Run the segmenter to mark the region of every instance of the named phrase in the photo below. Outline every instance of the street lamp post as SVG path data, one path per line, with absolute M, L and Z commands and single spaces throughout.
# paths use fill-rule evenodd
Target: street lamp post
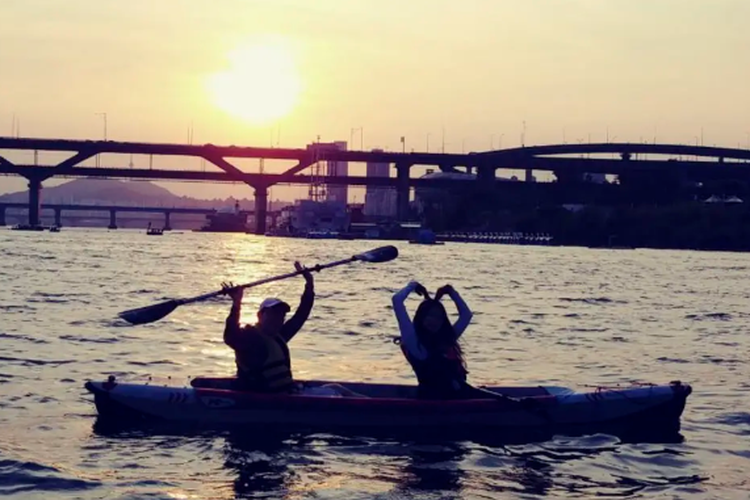
M 101 112 L 99 113 L 95 113 L 95 115 L 100 116 L 103 118 L 103 123 L 104 141 L 107 141 L 107 113 L 105 112 Z M 100 154 L 96 154 L 96 167 L 100 166 Z
M 695 144 L 696 147 L 700 146 L 699 145 L 699 140 L 698 136 L 694 136 Z M 694 155 L 694 161 L 696 161 L 698 160 L 698 156 L 696 155 Z
M 360 127 L 352 128 L 350 130 L 350 144 L 353 144 L 355 132 L 359 131 L 360 139 L 360 150 L 364 150 L 363 143 L 363 128 L 361 125 Z
M 107 138 L 107 114 L 106 112 L 102 112 L 100 113 L 94 113 L 98 116 L 101 116 L 103 119 L 103 123 L 104 139 L 106 142 Z

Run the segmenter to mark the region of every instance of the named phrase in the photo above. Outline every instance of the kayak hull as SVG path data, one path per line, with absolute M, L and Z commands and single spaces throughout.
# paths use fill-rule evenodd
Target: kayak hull
M 483 399 L 452 401 L 427 401 L 413 398 L 414 386 L 344 383 L 345 387 L 368 396 L 364 398 L 298 395 L 271 395 L 242 392 L 225 388 L 207 387 L 205 381 L 218 379 L 203 379 L 204 383 L 194 383 L 194 387 L 177 387 L 109 382 L 86 382 L 86 389 L 93 394 L 100 420 L 128 425 L 149 422 L 164 422 L 213 427 L 260 426 L 264 429 L 301 429 L 321 431 L 353 431 L 419 434 L 439 432 L 441 436 L 468 437 L 472 435 L 511 436 L 525 434 L 565 433 L 570 434 L 609 432 L 620 435 L 637 434 L 675 434 L 681 429 L 679 421 L 692 387 L 678 382 L 659 386 L 638 386 L 580 392 L 558 387 L 488 388 L 515 398 L 524 398 L 525 404 L 499 399 Z M 319 381 L 306 384 L 317 385 L 327 383 Z

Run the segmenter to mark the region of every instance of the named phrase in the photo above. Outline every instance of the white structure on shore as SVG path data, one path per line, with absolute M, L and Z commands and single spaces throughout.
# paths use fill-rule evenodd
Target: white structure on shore
M 326 187 L 324 196 L 322 198 L 330 202 L 339 202 L 346 205 L 348 202 L 348 186 L 344 185 L 328 184 Z M 336 161 L 325 161 L 325 176 L 335 177 L 338 176 L 344 177 L 348 176 L 348 162 Z M 307 146 L 307 150 L 319 151 L 334 150 L 347 151 L 347 141 L 335 141 L 328 143 L 314 143 Z M 317 165 L 311 167 L 315 173 Z M 323 201 L 320 199 L 312 198 L 316 201 Z M 317 175 L 313 172 L 313 176 Z
M 374 186 L 368 185 L 366 188 L 365 200 L 363 213 L 367 216 L 374 217 L 395 217 L 397 212 L 396 202 L 397 194 L 395 188 L 388 186 Z M 382 162 L 368 162 L 366 173 L 368 178 L 377 177 L 390 177 L 390 164 Z M 373 149 L 372 152 L 382 152 L 382 149 Z

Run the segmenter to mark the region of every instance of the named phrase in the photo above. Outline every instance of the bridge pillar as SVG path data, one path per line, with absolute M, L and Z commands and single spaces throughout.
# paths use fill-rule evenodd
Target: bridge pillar
M 496 180 L 495 169 L 494 167 L 485 166 L 479 167 L 478 165 L 477 170 L 477 180 L 481 183 L 489 183 L 491 187 Z
M 255 234 L 260 235 L 265 235 L 266 231 L 267 204 L 268 198 L 268 189 L 265 185 L 256 187 L 254 192 L 255 206 L 254 214 L 255 222 Z
M 165 223 L 163 229 L 167 231 L 172 230 L 170 221 L 171 213 L 170 211 L 165 211 Z
M 525 169 L 525 182 L 533 182 L 533 170 L 531 169 Z
M 55 225 L 58 227 L 62 227 L 61 218 L 62 213 L 62 209 L 57 207 L 54 211 L 55 221 Z
M 33 227 L 36 227 L 40 225 L 40 201 L 42 185 L 41 181 L 37 179 L 29 179 L 28 188 L 29 186 L 29 195 L 28 224 Z
M 6 208 L 4 205 L 0 205 L 0 227 L 5 226 L 6 226 L 6 217 L 5 219 L 6 211 L 5 213 Z
M 117 229 L 116 218 L 117 211 L 115 210 L 110 210 L 110 222 L 108 228 L 109 229 Z
M 397 174 L 397 194 L 396 198 L 397 212 L 397 216 L 398 220 L 403 221 L 407 220 L 409 215 L 409 196 L 410 192 L 409 181 L 409 174 L 411 165 L 405 164 L 396 164 Z

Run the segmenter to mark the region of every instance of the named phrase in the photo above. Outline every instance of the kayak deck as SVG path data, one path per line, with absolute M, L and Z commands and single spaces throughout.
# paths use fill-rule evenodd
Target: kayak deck
M 370 398 L 404 399 L 417 400 L 417 387 L 412 385 L 390 384 L 381 384 L 358 382 L 348 382 L 316 380 L 314 381 L 298 381 L 298 387 L 303 388 L 319 387 L 328 384 L 338 384 L 345 388 Z M 523 386 L 519 387 L 505 386 L 503 387 L 485 387 L 489 390 L 505 396 L 517 398 L 551 396 L 575 393 L 570 388 L 555 386 Z M 191 387 L 199 389 L 215 389 L 244 392 L 235 377 L 197 377 L 190 381 Z

